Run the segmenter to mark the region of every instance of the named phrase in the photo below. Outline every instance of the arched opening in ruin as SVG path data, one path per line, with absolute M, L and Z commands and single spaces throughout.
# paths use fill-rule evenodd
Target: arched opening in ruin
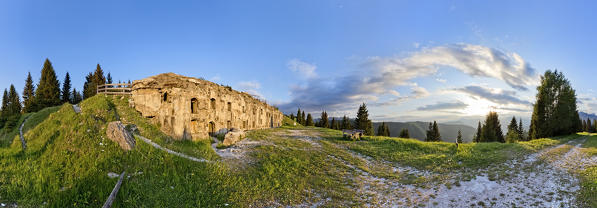
M 195 114 L 198 113 L 198 99 L 196 98 L 192 98 L 191 101 L 191 113 Z
M 208 127 L 208 132 L 210 136 L 214 136 L 214 135 L 216 131 L 216 127 L 214 122 L 212 121 L 213 122 L 209 122 Z
M 227 128 L 229 131 L 232 127 L 231 121 L 227 121 Z
M 212 110 L 216 110 L 216 99 L 215 98 L 211 98 L 210 101 L 210 106 Z
M 163 102 L 166 102 L 168 98 L 168 94 L 166 91 L 163 95 Z
M 228 102 L 227 105 L 228 111 L 232 111 L 231 102 Z
M 274 124 L 273 117 L 270 117 L 270 128 L 273 128 L 274 126 Z

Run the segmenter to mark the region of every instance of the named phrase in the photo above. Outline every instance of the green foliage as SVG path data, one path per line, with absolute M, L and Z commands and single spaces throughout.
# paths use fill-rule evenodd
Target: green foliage
M 63 81 L 62 94 L 62 102 L 64 103 L 71 102 L 71 82 L 69 73 L 67 72 L 65 76 L 64 83 Z
M 536 103 L 535 101 L 529 132 L 530 139 L 534 139 L 554 136 L 559 135 L 566 135 L 576 132 L 582 128 L 582 123 L 580 120 L 577 109 L 577 101 L 575 91 L 571 86 L 569 82 L 562 73 L 557 71 L 553 72 L 549 70 L 541 77 L 541 83 L 537 88 Z
M 352 129 L 352 126 L 349 118 L 345 115 L 344 115 L 342 120 L 341 123 L 341 129 Z
M 327 112 L 325 111 L 323 111 L 321 115 L 321 120 L 320 118 L 319 125 L 317 126 L 324 128 L 330 128 Z
M 312 117 L 310 113 L 307 115 L 307 118 L 305 122 L 305 126 L 314 126 L 314 122 Z
M 588 207 L 597 207 L 597 165 L 593 165 L 588 167 L 580 172 L 581 178 L 581 188 L 579 197 L 580 201 L 584 203 Z M 597 136 L 593 135 L 593 136 L 588 137 L 584 144 L 582 145 L 583 149 L 582 150 L 587 154 L 592 157 L 597 156 Z
M 35 95 L 35 109 L 37 110 L 42 109 L 46 107 L 50 107 L 62 104 L 61 103 L 60 94 L 60 88 L 58 79 L 51 63 L 48 59 L 46 59 L 43 67 L 41 72 L 41 76 Z
M 371 120 L 369 120 L 367 107 L 365 103 L 364 102 L 361 106 L 360 104 L 355 121 L 355 129 L 359 129 L 364 131 L 364 135 L 370 136 L 374 134 L 373 128 Z
M 485 123 L 483 124 L 482 129 L 481 138 L 478 140 L 481 142 L 499 142 L 504 143 L 505 141 L 502 131 L 501 126 L 497 112 L 490 111 L 486 117 Z
M 458 143 L 463 143 L 462 134 L 460 129 L 458 132 L 458 135 L 456 141 Z
M 406 129 L 402 129 L 399 136 L 401 138 L 410 138 L 409 132 L 408 129 L 404 128 Z
M 23 100 L 23 112 L 26 113 L 33 112 L 35 109 L 35 96 L 34 98 L 35 87 L 33 83 L 33 80 L 30 73 L 29 71 L 25 82 L 25 86 L 23 90 L 23 96 L 22 94 Z
M 76 90 L 76 88 L 73 88 L 71 99 L 71 101 L 69 101 L 73 104 L 76 104 L 82 101 L 83 98 L 82 97 L 81 93 Z
M 429 123 L 429 126 L 427 132 L 425 141 L 430 142 L 434 142 L 441 141 L 441 137 L 438 126 L 436 121 L 432 122 L 434 123 Z
M 506 135 L 505 141 L 509 143 L 513 143 L 514 142 L 523 140 L 524 139 L 519 136 L 521 136 L 520 129 L 518 125 L 517 121 L 515 117 L 513 117 L 509 125 L 508 126 L 508 131 Z
M 476 134 L 475 135 L 473 139 L 474 140 L 472 141 L 477 143 L 481 141 L 482 133 L 482 126 L 480 121 L 479 121 Z
M 383 123 L 378 127 L 377 134 L 375 135 L 380 136 L 384 136 L 389 137 L 390 135 L 390 131 L 388 126 L 385 122 L 381 122 Z

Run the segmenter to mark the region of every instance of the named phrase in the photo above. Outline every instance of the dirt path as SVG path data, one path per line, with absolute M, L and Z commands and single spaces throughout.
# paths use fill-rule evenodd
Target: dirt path
M 350 162 L 332 154 L 328 155 L 331 159 L 340 161 L 346 167 L 353 170 L 352 177 L 348 179 L 354 182 L 354 191 L 361 194 L 361 201 L 365 202 L 367 207 L 410 207 L 415 206 L 440 207 L 577 207 L 576 200 L 577 193 L 580 188 L 578 179 L 574 174 L 575 170 L 597 164 L 597 157 L 588 158 L 579 148 L 587 138 L 579 138 L 564 144 L 549 148 L 527 156 L 521 159 L 509 161 L 497 168 L 476 171 L 477 175 L 468 181 L 457 181 L 457 173 L 442 175 L 418 170 L 411 167 L 405 167 L 386 161 L 378 161 L 345 148 L 340 145 L 334 144 L 338 148 L 349 153 L 353 157 L 366 163 L 367 170 L 356 166 Z M 428 178 L 441 177 L 450 179 L 449 183 L 432 182 L 412 184 L 405 184 L 396 178 L 378 177 L 368 171 L 375 168 L 389 169 L 393 171 L 390 173 L 403 176 L 409 174 L 417 178 L 422 177 Z M 310 132 L 289 130 L 286 137 L 297 139 L 310 143 L 315 147 L 321 147 L 320 138 L 316 135 L 311 135 Z
M 19 136 L 22 143 L 22 147 L 24 151 L 25 150 L 27 146 L 26 147 L 26 142 L 24 137 L 23 128 L 25 123 L 29 117 L 27 116 L 23 121 L 19 128 Z

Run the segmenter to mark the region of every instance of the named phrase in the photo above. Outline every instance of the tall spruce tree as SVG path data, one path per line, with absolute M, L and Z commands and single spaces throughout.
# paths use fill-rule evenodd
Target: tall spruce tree
M 483 124 L 481 137 L 480 141 L 483 142 L 499 142 L 504 143 L 505 141 L 501 127 L 498 114 L 496 112 L 490 111 L 486 117 L 485 123 Z
M 86 99 L 91 97 L 95 95 L 97 91 L 96 86 L 94 83 L 93 73 L 92 75 L 91 71 L 85 78 L 85 81 L 83 89 L 83 98 Z
M 388 125 L 384 122 L 382 122 L 382 124 L 378 126 L 377 132 L 377 136 L 384 136 L 388 137 L 390 136 L 389 129 Z
M 306 121 L 305 111 L 302 111 L 301 118 L 301 125 L 306 126 L 307 122 Z
M 314 125 L 313 119 L 310 113 L 307 115 L 306 124 L 304 125 L 309 126 L 314 126 Z
M 29 72 L 25 82 L 25 87 L 24 87 L 22 96 L 23 98 L 23 104 L 24 104 L 23 108 L 23 112 L 26 113 L 33 112 L 35 109 L 35 88 L 31 74 Z
M 341 128 L 344 129 L 352 129 L 351 123 L 349 118 L 345 115 L 344 115 L 342 120 L 341 123 Z
M 401 130 L 399 137 L 402 138 L 410 138 L 409 132 L 408 129 L 405 128 Z
M 61 92 L 60 88 L 60 84 L 58 80 L 52 65 L 50 61 L 46 59 L 43 66 L 39 83 L 36 91 L 35 96 L 36 109 L 42 109 L 46 107 L 56 106 L 61 104 L 60 92 Z
M 576 102 L 576 97 L 575 90 L 571 87 L 569 82 L 561 72 L 548 70 L 541 77 L 541 82 L 537 89 L 536 101 L 534 105 L 529 134 L 530 139 L 542 138 L 560 135 L 565 135 L 573 133 L 582 128 L 582 123 L 579 119 Z
M 332 120 L 330 124 L 330 128 L 333 129 L 337 129 L 337 123 L 334 117 L 332 117 Z
M 82 101 L 83 98 L 82 97 L 81 93 L 76 90 L 76 88 L 73 88 L 72 95 L 71 103 L 73 104 L 77 104 Z
M 6 88 L 5 87 L 2 99 L 2 103 L 0 116 L 4 118 L 8 115 L 9 105 L 9 101 L 8 92 Z M 2 126 L 4 125 L 0 125 L 0 128 L 4 127 Z
M 70 104 L 71 98 L 71 82 L 69 73 L 67 72 L 65 76 L 64 83 L 63 81 L 62 94 L 62 102 L 65 103 L 69 102 Z
M 432 124 L 430 121 L 426 136 L 426 141 L 430 142 L 441 141 L 441 136 L 439 130 L 438 125 L 436 121 L 435 120 Z
M 112 84 L 113 81 L 110 73 L 108 73 L 106 79 L 106 84 Z
M 518 130 L 518 136 L 521 141 L 526 141 L 525 135 L 524 133 L 524 129 L 522 120 L 520 117 L 519 121 Z
M 587 132 L 588 132 L 588 129 L 587 122 L 588 121 L 584 120 L 582 122 L 582 131 Z
M 456 142 L 459 143 L 463 143 L 462 134 L 460 128 L 457 135 L 457 137 Z
M 374 133 L 372 123 L 370 119 L 369 121 L 367 107 L 365 103 L 364 103 L 359 107 L 355 121 L 355 129 L 359 129 L 364 131 L 364 135 L 372 136 Z
M 324 128 L 328 128 L 330 127 L 329 124 L 328 116 L 326 111 L 323 111 L 321 115 L 320 123 L 320 127 Z
M 506 135 L 506 142 L 511 143 L 521 140 L 521 138 L 519 138 L 519 129 L 517 121 L 515 117 L 513 117 L 509 125 L 508 126 L 508 131 Z
M 591 133 L 593 133 L 593 126 L 591 121 L 590 118 L 587 118 L 586 124 L 587 128 L 586 127 L 586 132 Z
M 482 126 L 480 121 L 479 121 L 476 134 L 475 135 L 473 141 L 477 143 L 480 142 L 481 142 L 482 132 Z
M 14 85 L 11 84 L 8 97 L 9 101 L 8 106 L 9 109 L 8 110 L 9 115 L 16 115 L 21 113 L 22 108 L 19 95 L 18 94 L 14 86 Z

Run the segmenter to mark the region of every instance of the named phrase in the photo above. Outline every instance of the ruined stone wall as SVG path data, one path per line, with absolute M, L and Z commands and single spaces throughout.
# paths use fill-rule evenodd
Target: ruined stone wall
M 141 112 L 143 116 L 152 119 L 155 123 L 159 123 L 162 131 L 177 139 L 191 139 L 195 140 L 209 138 L 209 134 L 223 130 L 233 128 L 245 130 L 260 129 L 278 127 L 282 125 L 283 114 L 273 107 L 266 104 L 246 93 L 233 90 L 229 87 L 222 86 L 205 80 L 187 77 L 171 73 L 166 73 L 135 81 L 132 85 L 132 102 L 137 111 Z

